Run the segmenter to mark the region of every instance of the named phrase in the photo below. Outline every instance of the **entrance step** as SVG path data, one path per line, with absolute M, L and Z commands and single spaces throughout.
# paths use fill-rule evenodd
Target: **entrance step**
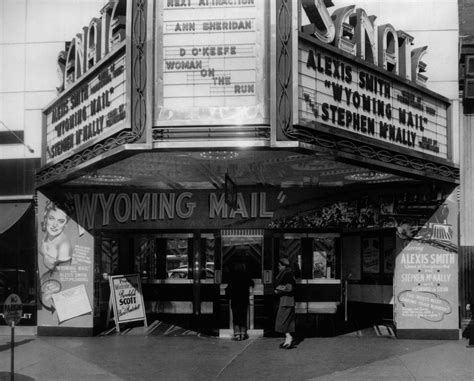
M 147 326 L 149 327 L 140 326 L 130 327 L 122 326 L 120 332 L 116 332 L 115 326 L 106 330 L 99 334 L 99 336 L 121 336 L 125 335 L 134 336 L 204 336 L 201 332 L 194 331 L 180 326 L 168 323 L 163 322 L 159 320 L 156 320 Z
M 153 336 L 203 336 L 202 332 L 199 332 L 185 328 L 181 326 L 175 325 L 170 323 L 166 323 L 159 320 L 155 320 L 148 328 L 146 335 Z
M 380 324 L 382 325 L 376 325 L 363 329 L 350 332 L 342 336 L 347 336 L 368 337 L 382 337 L 397 338 L 394 329 L 390 325 L 386 325 Z
M 219 338 L 232 338 L 234 334 L 232 329 L 220 329 L 219 332 Z M 248 330 L 247 333 L 249 336 L 250 337 L 263 337 L 264 332 L 263 330 L 255 329 L 250 329 L 252 330 Z

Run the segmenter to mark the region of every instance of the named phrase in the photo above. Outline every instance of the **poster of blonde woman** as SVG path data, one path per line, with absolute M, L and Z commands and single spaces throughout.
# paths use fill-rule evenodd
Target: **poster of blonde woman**
M 92 295 L 93 271 L 93 244 L 92 235 L 80 228 L 75 220 L 74 208 L 64 200 L 57 200 L 53 197 L 48 197 L 38 192 L 38 206 L 37 210 L 38 228 L 38 269 L 40 280 L 40 307 L 38 311 L 38 318 L 41 324 L 56 325 L 75 325 L 78 318 L 68 311 L 58 311 L 59 306 L 55 305 L 54 301 L 56 295 L 70 295 L 68 290 L 84 285 L 89 300 L 93 300 Z M 58 318 L 60 312 L 62 316 L 74 316 L 66 320 Z M 61 306 L 70 306 L 67 300 Z M 84 319 L 83 315 L 78 319 Z
M 47 201 L 44 211 L 44 218 L 41 224 L 42 230 L 44 234 L 42 242 L 39 251 L 43 258 L 43 263 L 46 268 L 52 271 L 54 271 L 58 265 L 68 263 L 70 263 L 72 256 L 72 245 L 64 230 L 69 220 L 69 216 L 61 209 L 51 201 Z

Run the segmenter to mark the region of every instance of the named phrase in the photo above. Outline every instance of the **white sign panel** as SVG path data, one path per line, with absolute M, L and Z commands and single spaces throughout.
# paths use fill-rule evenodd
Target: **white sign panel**
M 78 83 L 73 90 L 57 100 L 48 110 L 46 114 L 46 163 L 57 162 L 75 153 L 79 150 L 91 145 L 125 128 L 126 106 L 126 81 L 125 56 L 122 55 L 105 66 L 94 75 L 91 80 Z
M 409 86 L 378 71 L 325 49 L 316 44 L 300 40 L 299 59 L 299 123 L 308 127 L 315 122 L 353 133 L 382 142 L 447 159 L 448 155 L 447 106 L 442 100 L 414 87 Z
M 155 125 L 194 125 L 257 124 L 268 123 L 268 112 L 265 103 L 267 90 L 265 84 L 267 45 L 265 41 L 265 2 L 261 1 L 244 0 L 228 2 L 189 0 L 160 2 L 157 17 L 157 56 L 155 62 L 158 82 Z
M 117 327 L 119 323 L 135 321 L 144 319 L 146 327 L 146 318 L 144 302 L 141 287 L 140 278 L 138 274 L 133 274 L 131 275 L 123 275 L 111 276 L 109 279 L 114 312 L 114 316 Z
M 92 309 L 90 303 L 84 284 L 56 293 L 52 295 L 52 297 L 57 314 L 60 323 L 67 320 L 89 313 L 91 313 Z

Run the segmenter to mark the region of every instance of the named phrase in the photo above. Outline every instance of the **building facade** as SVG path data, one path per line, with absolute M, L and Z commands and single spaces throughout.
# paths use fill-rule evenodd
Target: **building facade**
M 37 174 L 38 334 L 93 334 L 107 328 L 111 312 L 111 289 L 114 277 L 137 274 L 143 305 L 129 294 L 116 298 L 113 312 L 117 326 L 142 309 L 148 321 L 168 321 L 222 335 L 229 331 L 232 319 L 224 289 L 234 262 L 244 262 L 256 285 L 250 297 L 249 325 L 256 334 L 273 334 L 273 285 L 278 257 L 288 257 L 298 277 L 297 298 L 298 329 L 313 335 L 333 335 L 374 323 L 393 321 L 399 337 L 458 338 L 460 330 L 458 311 L 458 144 L 457 101 L 450 92 L 429 87 L 426 46 L 418 46 L 417 39 L 389 19 L 379 24 L 363 5 L 310 1 L 192 1 L 182 2 L 112 1 L 103 4 L 58 53 L 60 80 L 57 97 L 43 109 L 42 166 Z
M 474 289 L 473 274 L 473 243 L 471 238 L 473 209 L 472 208 L 472 167 L 473 159 L 471 154 L 472 148 L 472 135 L 470 130 L 472 125 L 473 103 L 470 91 L 472 74 L 471 65 L 474 49 L 473 29 L 470 22 L 473 18 L 473 5 L 466 1 L 459 1 L 459 13 L 460 33 L 459 44 L 460 48 L 459 61 L 459 88 L 462 99 L 461 113 L 462 117 L 461 127 L 462 145 L 461 176 L 461 203 L 460 224 L 462 228 L 460 236 L 460 290 L 461 298 L 460 306 L 462 326 L 469 327 L 471 315 L 466 306 L 472 298 Z M 467 333 L 466 328 L 463 332 Z

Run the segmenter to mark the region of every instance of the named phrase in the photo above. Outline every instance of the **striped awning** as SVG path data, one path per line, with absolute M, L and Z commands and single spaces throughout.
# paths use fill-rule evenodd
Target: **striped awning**
M 254 236 L 263 236 L 264 230 L 262 229 L 226 229 L 221 231 L 221 235 L 224 236 L 249 236 L 247 237 Z

